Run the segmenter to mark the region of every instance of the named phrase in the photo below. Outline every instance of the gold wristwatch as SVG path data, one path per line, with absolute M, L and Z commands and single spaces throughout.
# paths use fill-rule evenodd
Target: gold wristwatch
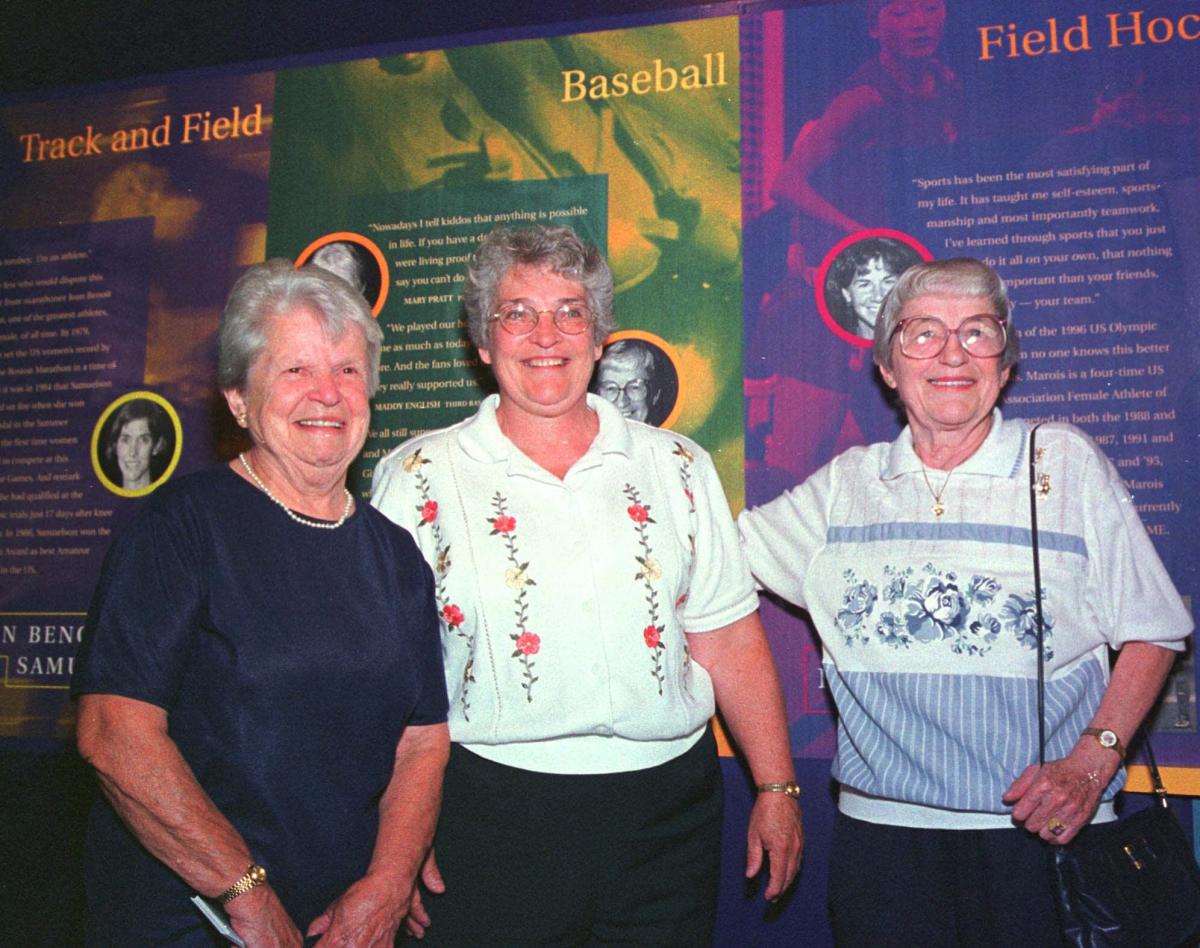
M 1126 749 L 1115 732 L 1110 729 L 1095 728 L 1089 727 L 1082 730 L 1082 734 L 1095 737 L 1102 747 L 1115 751 L 1123 761 L 1126 755 Z
M 257 864 L 251 864 L 243 875 L 217 897 L 220 904 L 225 904 L 242 895 L 267 881 L 267 872 L 263 867 Z
M 756 787 L 759 793 L 769 792 L 782 793 L 791 798 L 798 800 L 801 794 L 800 786 L 793 781 L 789 781 L 785 783 L 770 783 L 760 784 Z

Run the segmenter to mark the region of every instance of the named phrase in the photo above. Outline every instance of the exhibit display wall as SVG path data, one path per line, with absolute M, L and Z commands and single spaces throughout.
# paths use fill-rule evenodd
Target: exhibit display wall
M 215 386 L 215 333 L 225 295 L 244 266 L 271 257 L 317 263 L 336 246 L 384 330 L 382 377 L 365 451 L 351 470 L 351 490 L 369 497 L 374 461 L 408 437 L 464 419 L 493 386 L 465 335 L 460 295 L 464 261 L 479 237 L 497 225 L 568 224 L 606 251 L 615 275 L 617 331 L 607 343 L 640 347 L 654 367 L 649 422 L 694 438 L 712 453 L 733 511 L 771 499 L 850 446 L 895 438 L 903 425 L 875 371 L 862 316 L 840 275 L 857 252 L 881 261 L 980 256 L 1008 281 L 1022 340 L 1019 369 L 1000 402 L 1004 415 L 1071 422 L 1093 436 L 1119 470 L 1161 557 L 1190 606 L 1200 586 L 1198 471 L 1200 392 L 1200 13 L 1166 0 L 1122 7 L 1034 0 L 1017 9 L 984 0 L 952 0 L 938 29 L 892 34 L 857 1 L 799 5 L 726 4 L 535 36 L 460 38 L 278 68 L 230 67 L 111 86 L 0 99 L 0 796 L 4 801 L 0 901 L 24 944 L 73 944 L 81 937 L 81 826 L 95 788 L 72 752 L 73 707 L 67 690 L 92 590 L 108 546 L 149 494 L 171 479 L 233 457 L 245 444 Z M 792 748 L 803 789 L 808 850 L 797 890 L 769 909 L 741 877 L 749 779 L 725 743 L 726 808 L 719 945 L 828 944 L 823 881 L 834 805 L 829 778 L 835 720 L 808 616 L 767 598 L 762 609 L 785 687 Z M 1190 650 L 1178 660 L 1152 721 L 1156 751 L 1171 791 L 1200 796 L 1195 664 Z M 116 443 L 132 408 L 157 432 L 145 485 L 122 466 Z M 932 78 L 918 90 L 896 83 L 882 61 L 898 49 Z M 987 639 L 947 619 L 946 647 L 987 650 Z M 847 634 L 886 636 L 863 621 L 871 603 L 847 601 Z M 886 646 L 907 649 L 924 644 L 894 629 Z M 1200 827 L 1192 802 L 1177 806 L 1187 826 Z M 1145 772 L 1135 765 L 1129 787 L 1145 792 Z

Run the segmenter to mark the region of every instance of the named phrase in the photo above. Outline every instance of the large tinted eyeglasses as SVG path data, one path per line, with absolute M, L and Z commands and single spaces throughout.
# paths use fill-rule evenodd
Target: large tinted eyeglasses
M 930 316 L 918 316 L 902 320 L 897 325 L 893 335 L 898 335 L 901 353 L 915 359 L 928 359 L 938 356 L 944 349 L 952 332 L 939 318 Z M 968 317 L 953 332 L 964 350 L 976 357 L 989 358 L 1001 355 L 1006 346 L 1007 334 L 1005 324 L 994 316 L 983 314 Z
M 610 381 L 603 382 L 598 385 L 598 393 L 609 402 L 617 403 L 623 394 L 628 401 L 638 403 L 645 401 L 649 393 L 649 386 L 647 380 L 638 378 L 621 385 Z
M 502 305 L 489 319 L 498 322 L 503 329 L 513 335 L 523 335 L 531 333 L 536 328 L 543 313 L 550 313 L 555 326 L 563 333 L 572 335 L 583 333 L 590 328 L 592 320 L 591 313 L 587 307 L 578 303 L 564 303 L 556 309 L 540 309 L 525 303 L 515 302 Z

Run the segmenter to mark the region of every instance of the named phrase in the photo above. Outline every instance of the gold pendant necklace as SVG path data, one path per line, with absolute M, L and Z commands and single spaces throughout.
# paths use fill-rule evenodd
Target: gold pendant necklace
M 931 509 L 936 518 L 940 518 L 945 512 L 945 506 L 942 501 L 942 497 L 955 468 L 951 468 L 942 484 L 941 489 L 937 491 L 934 490 L 928 476 L 926 468 L 922 461 L 922 474 L 926 485 L 930 493 L 933 497 L 934 503 Z

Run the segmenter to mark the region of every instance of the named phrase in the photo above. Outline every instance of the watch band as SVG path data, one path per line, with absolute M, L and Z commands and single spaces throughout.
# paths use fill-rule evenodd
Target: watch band
M 267 872 L 262 866 L 252 863 L 243 875 L 217 897 L 219 902 L 224 905 L 267 881 Z
M 1123 761 L 1126 755 L 1126 749 L 1116 734 L 1110 729 L 1089 727 L 1082 730 L 1082 734 L 1095 737 L 1100 744 L 1107 749 L 1115 751 Z
M 785 783 L 770 783 L 760 784 L 756 787 L 759 793 L 782 793 L 791 798 L 799 800 L 801 792 L 799 785 L 793 781 L 789 781 Z

